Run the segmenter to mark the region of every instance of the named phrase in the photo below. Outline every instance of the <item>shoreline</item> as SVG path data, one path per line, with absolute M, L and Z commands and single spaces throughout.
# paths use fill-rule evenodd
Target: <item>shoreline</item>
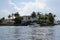
M 26 25 L 21 25 L 17 24 L 19 25 L 11 24 L 6 25 L 8 24 L 0 24 L 0 26 L 28 26 Z M 60 25 L 58 24 L 54 24 L 50 25 L 39 25 L 42 26 L 51 26 Z

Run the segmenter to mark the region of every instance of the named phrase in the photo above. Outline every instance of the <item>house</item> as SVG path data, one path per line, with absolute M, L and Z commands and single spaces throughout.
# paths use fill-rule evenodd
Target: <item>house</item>
M 38 14 L 37 16 L 33 18 L 30 16 L 22 16 L 23 20 L 22 18 L 22 23 L 24 23 L 30 21 L 32 22 L 38 20 L 39 18 Z M 41 17 L 40 20 L 42 23 L 45 23 L 49 21 L 47 18 L 45 20 L 45 15 L 41 15 L 42 19 Z M 43 16 L 43 17 L 42 18 L 42 16 Z
M 6 24 L 11 23 L 11 24 L 15 22 L 14 21 L 13 19 L 5 19 L 2 23 L 2 24 Z
M 6 23 L 12 22 L 11 23 L 15 21 L 12 19 L 7 19 L 6 20 L 5 19 Z
M 22 16 L 22 21 L 21 19 L 22 23 L 24 23 L 28 21 L 28 16 Z
M 33 18 L 30 16 L 22 16 L 23 20 L 22 18 L 22 23 L 24 23 L 28 21 L 31 21 L 32 22 L 38 19 L 37 17 Z

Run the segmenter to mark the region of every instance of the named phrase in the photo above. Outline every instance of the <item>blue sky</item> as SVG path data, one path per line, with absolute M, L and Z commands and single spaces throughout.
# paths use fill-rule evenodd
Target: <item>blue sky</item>
M 55 18 L 58 20 L 60 20 L 60 0 L 0 0 L 0 19 L 2 17 L 6 17 L 10 14 L 17 12 L 19 12 L 21 16 L 22 15 L 29 15 L 34 11 L 39 12 L 37 11 L 45 13 L 52 12 L 54 15 L 55 13 L 57 17 Z

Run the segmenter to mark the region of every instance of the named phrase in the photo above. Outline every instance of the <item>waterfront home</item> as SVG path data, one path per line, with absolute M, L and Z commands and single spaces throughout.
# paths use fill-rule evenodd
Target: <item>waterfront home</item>
M 37 16 L 33 18 L 34 17 L 28 16 L 22 16 L 22 18 L 23 18 L 21 22 L 24 23 L 29 22 L 27 21 L 33 22 L 38 20 L 42 23 L 40 24 L 47 25 L 48 21 L 49 22 L 48 18 L 45 17 L 45 15 L 38 15 Z M 39 16 L 41 17 L 39 20 Z
M 22 16 L 22 22 L 27 22 L 28 20 L 28 16 Z
M 9 22 L 13 23 L 15 21 L 12 19 L 6 19 L 7 24 Z
M 5 19 L 2 23 L 2 24 L 6 24 L 11 23 L 11 24 L 15 22 L 14 21 L 13 19 Z
M 33 18 L 30 16 L 22 16 L 23 20 L 22 18 L 22 23 L 24 23 L 28 21 L 31 21 L 32 22 L 38 19 L 37 17 Z

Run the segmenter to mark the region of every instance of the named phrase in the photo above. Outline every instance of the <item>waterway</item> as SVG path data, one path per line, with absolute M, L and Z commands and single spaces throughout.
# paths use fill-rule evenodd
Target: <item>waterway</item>
M 0 26 L 0 40 L 60 40 L 60 25 L 55 25 L 57 26 L 47 26 L 43 27 L 39 26 L 41 27 L 36 27 L 24 26 Z

